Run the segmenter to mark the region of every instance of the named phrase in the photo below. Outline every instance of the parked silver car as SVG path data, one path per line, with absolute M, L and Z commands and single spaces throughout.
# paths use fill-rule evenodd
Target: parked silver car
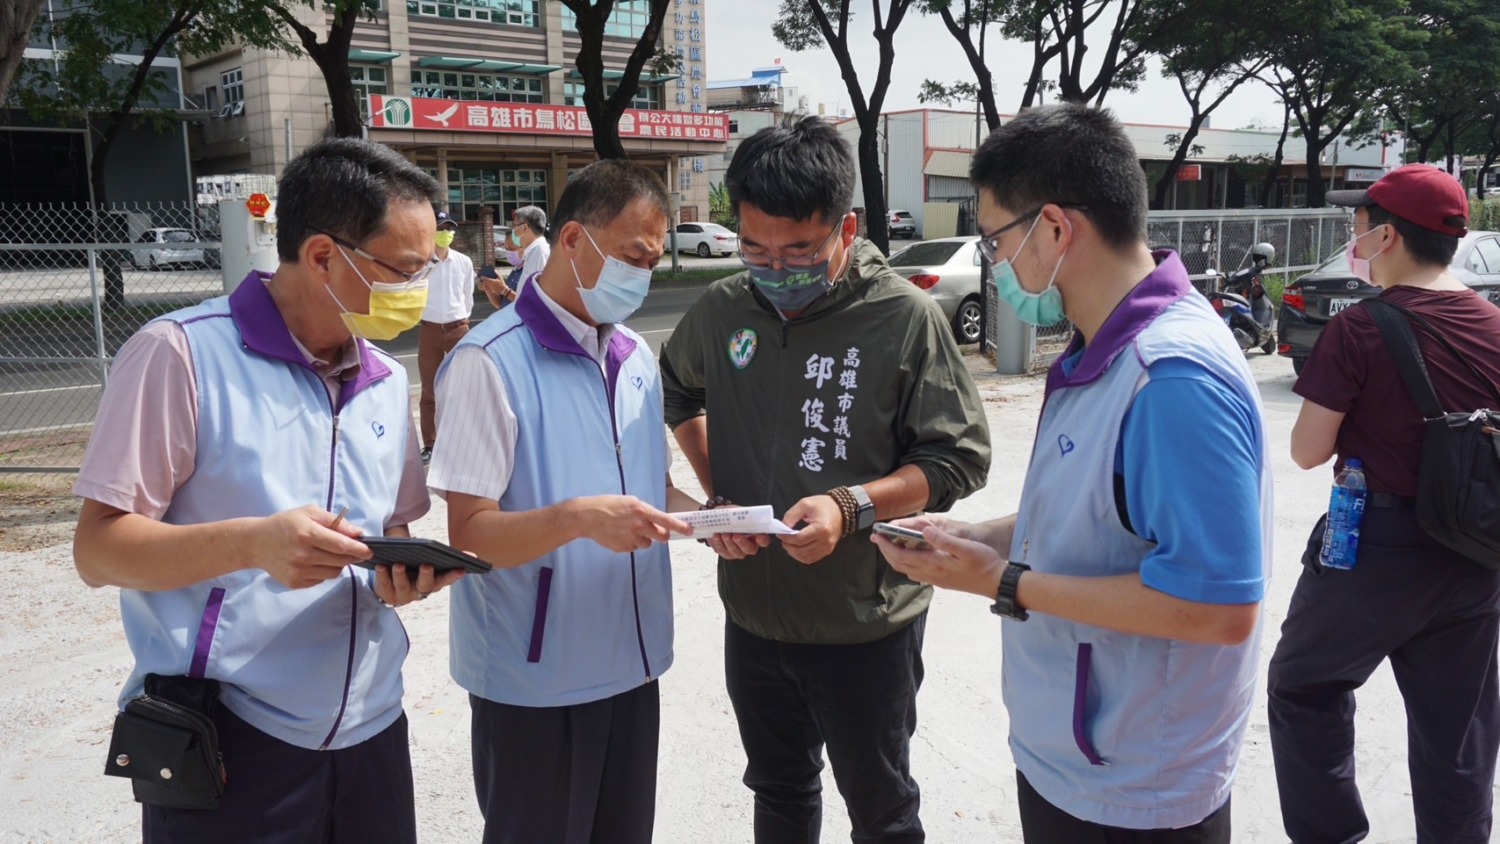
M 977 343 L 982 335 L 983 299 L 981 291 L 980 260 L 977 235 L 932 240 L 911 245 L 890 256 L 889 263 L 894 270 L 920 288 L 928 291 L 939 305 L 952 326 L 957 341 L 961 344 Z
M 135 245 L 130 251 L 130 262 L 138 269 L 144 268 L 155 269 L 175 265 L 185 265 L 206 266 L 206 257 L 203 249 L 196 245 L 198 238 L 191 230 L 180 228 L 152 228 L 144 231 L 135 240 Z

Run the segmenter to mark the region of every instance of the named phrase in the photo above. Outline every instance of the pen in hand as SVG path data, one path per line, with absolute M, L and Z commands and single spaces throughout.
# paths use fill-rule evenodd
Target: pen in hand
M 330 525 L 330 530 L 337 530 L 339 525 L 346 515 L 349 508 L 346 504 L 337 515 L 336 517 Z

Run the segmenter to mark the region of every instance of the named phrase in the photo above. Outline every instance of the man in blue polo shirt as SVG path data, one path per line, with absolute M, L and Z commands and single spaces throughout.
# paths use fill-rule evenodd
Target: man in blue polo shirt
M 447 498 L 451 542 L 494 564 L 494 572 L 466 579 L 453 598 L 450 648 L 452 677 L 471 694 L 473 772 L 488 844 L 646 844 L 653 835 L 659 715 L 658 679 L 672 662 L 672 590 L 666 539 L 692 530 L 666 513 L 697 509 L 696 503 L 670 485 L 659 370 L 644 340 L 620 323 L 640 306 L 664 247 L 670 211 L 665 187 L 653 173 L 628 161 L 605 160 L 583 169 L 570 181 L 555 212 L 552 254 L 540 275 L 522 288 L 517 302 L 465 336 L 438 376 L 438 414 L 444 434 L 438 441 L 428 483 Z
M 1229 797 L 1254 690 L 1258 648 L 1258 610 L 1270 569 L 1271 488 L 1257 388 L 1239 349 L 1171 252 L 1152 253 L 1146 245 L 1146 184 L 1132 146 L 1108 112 L 1067 104 L 1029 111 L 997 130 L 977 152 L 970 173 L 980 197 L 981 247 L 992 261 L 999 294 L 1026 322 L 1045 326 L 1069 318 L 1077 330 L 1072 346 L 1053 368 L 1018 514 L 980 524 L 920 516 L 900 523 L 921 529 L 934 550 L 907 550 L 876 536 L 894 566 L 915 579 L 995 599 L 994 611 L 1005 618 L 1003 678 L 1026 842 L 1111 840 L 1127 831 L 1151 831 L 1147 840 L 1169 844 L 1230 841 Z

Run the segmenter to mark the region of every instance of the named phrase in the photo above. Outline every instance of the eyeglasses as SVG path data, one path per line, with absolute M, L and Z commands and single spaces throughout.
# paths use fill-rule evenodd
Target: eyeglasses
M 997 262 L 998 244 L 998 238 L 1006 232 L 1012 229 L 1024 224 L 1037 216 L 1045 206 L 1041 206 L 1016 218 L 1015 220 L 988 233 L 981 233 L 977 245 L 981 254 L 988 263 L 993 264 Z M 1061 203 L 1054 203 L 1062 208 L 1083 211 L 1088 210 L 1086 206 L 1081 204 Z
M 845 217 L 841 217 L 827 237 L 811 255 L 803 256 L 788 256 L 777 258 L 765 254 L 748 253 L 741 249 L 738 254 L 743 265 L 751 269 L 766 269 L 778 262 L 782 268 L 793 272 L 811 270 L 819 261 L 819 256 L 842 230 Z
M 408 272 L 397 268 L 349 242 L 333 234 L 317 229 L 309 229 L 314 232 L 328 237 L 340 246 L 350 251 L 357 256 L 369 261 L 401 278 L 404 284 L 414 284 L 425 280 L 432 271 L 440 262 L 436 256 L 431 256 L 422 268 L 414 272 Z

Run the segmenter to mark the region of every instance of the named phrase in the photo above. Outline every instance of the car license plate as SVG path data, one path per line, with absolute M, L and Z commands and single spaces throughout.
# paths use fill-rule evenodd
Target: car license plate
M 1358 299 L 1343 298 L 1339 299 L 1333 299 L 1329 301 L 1328 313 L 1330 317 L 1339 313 L 1347 308 L 1357 304 L 1362 300 Z

